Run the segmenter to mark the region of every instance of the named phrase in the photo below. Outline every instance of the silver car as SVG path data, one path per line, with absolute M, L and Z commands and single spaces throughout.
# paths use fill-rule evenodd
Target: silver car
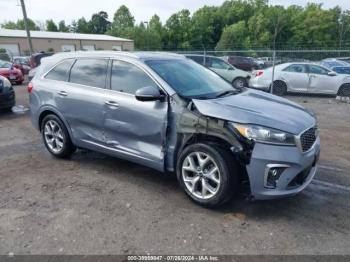
M 237 193 L 241 183 L 250 183 L 250 195 L 257 199 L 267 199 L 293 195 L 304 189 L 315 175 L 320 148 L 316 120 L 313 114 L 302 107 L 285 99 L 266 93 L 249 89 L 236 89 L 212 71 L 180 55 L 160 53 L 86 52 L 69 52 L 55 55 L 44 60 L 32 81 L 28 86 L 32 123 L 40 131 L 47 150 L 55 157 L 62 158 L 71 156 L 77 148 L 85 148 L 128 160 L 162 171 L 168 171 L 176 173 L 179 183 L 189 197 L 198 204 L 211 207 L 224 203 Z
M 350 76 L 336 73 L 320 65 L 309 63 L 285 63 L 275 67 L 275 72 L 273 88 L 273 92 L 278 95 L 284 95 L 288 92 L 318 94 L 326 94 L 333 95 L 350 96 Z M 272 83 L 272 67 L 264 70 L 258 70 L 253 73 L 249 83 L 249 86 L 253 88 L 262 90 L 269 91 Z

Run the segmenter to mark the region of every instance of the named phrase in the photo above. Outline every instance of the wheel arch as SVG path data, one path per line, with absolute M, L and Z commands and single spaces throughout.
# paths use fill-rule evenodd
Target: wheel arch
M 60 112 L 58 112 L 55 108 L 51 107 L 43 107 L 40 111 L 37 124 L 38 126 L 38 130 L 41 131 L 41 127 L 43 119 L 48 115 L 52 114 L 58 117 L 63 123 L 67 129 L 70 137 L 73 142 L 74 138 L 72 135 L 71 129 L 68 123 Z
M 348 83 L 342 83 L 338 89 L 337 94 L 338 95 L 340 95 L 340 90 L 341 92 L 342 88 L 346 87 L 350 88 L 350 82 Z
M 246 174 L 244 166 L 246 165 L 233 153 L 231 149 L 233 146 L 230 142 L 220 137 L 215 136 L 211 135 L 198 133 L 193 133 L 195 134 L 185 134 L 177 141 L 181 141 L 177 147 L 176 154 L 175 152 L 174 162 L 173 164 L 176 171 L 177 164 L 179 163 L 177 163 L 182 152 L 189 146 L 193 144 L 200 143 L 219 147 L 225 150 L 232 155 L 232 160 L 236 162 L 241 171 L 240 174 L 242 179 L 246 178 L 245 174 Z
M 286 90 L 288 93 L 289 89 L 289 85 L 287 81 L 283 79 L 276 79 L 272 82 L 275 84 L 277 82 L 281 82 L 285 84 L 286 86 Z M 269 93 L 271 90 L 271 88 L 272 84 L 271 82 L 269 89 Z

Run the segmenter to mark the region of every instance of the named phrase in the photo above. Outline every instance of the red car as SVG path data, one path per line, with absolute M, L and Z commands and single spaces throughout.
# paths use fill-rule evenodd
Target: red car
M 23 80 L 24 82 L 24 77 L 20 69 L 18 69 L 13 65 L 15 64 L 5 61 L 1 61 L 0 59 L 0 75 L 6 77 L 10 82 L 18 84 L 22 84 Z

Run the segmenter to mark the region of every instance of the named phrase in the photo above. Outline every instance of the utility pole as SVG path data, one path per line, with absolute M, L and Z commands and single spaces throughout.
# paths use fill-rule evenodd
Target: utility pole
M 33 48 L 31 39 L 30 32 L 28 24 L 27 16 L 24 0 L 20 0 L 23 14 L 23 16 L 25 27 L 26 32 L 27 36 L 28 43 L 30 55 L 32 55 L 33 51 Z

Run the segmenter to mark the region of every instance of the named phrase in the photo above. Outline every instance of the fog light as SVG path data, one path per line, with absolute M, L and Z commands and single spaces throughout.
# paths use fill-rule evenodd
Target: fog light
M 270 164 L 266 166 L 264 181 L 264 186 L 267 188 L 272 189 L 276 188 L 278 180 L 285 169 L 289 167 L 288 165 L 276 164 Z

